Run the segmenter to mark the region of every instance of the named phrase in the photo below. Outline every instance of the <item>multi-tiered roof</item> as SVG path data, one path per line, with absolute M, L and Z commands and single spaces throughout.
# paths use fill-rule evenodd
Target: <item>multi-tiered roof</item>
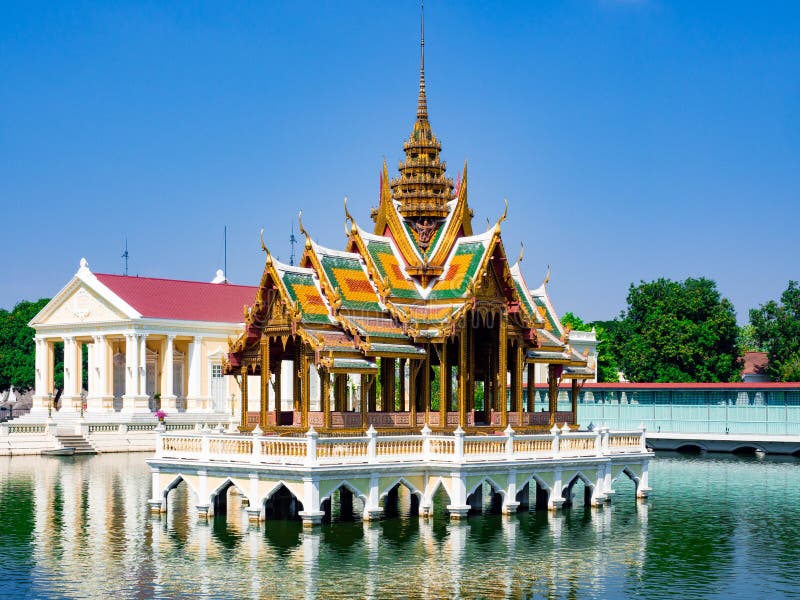
M 374 372 L 376 357 L 412 357 L 426 352 L 426 344 L 453 336 L 459 319 L 480 300 L 498 302 L 517 328 L 525 332 L 528 358 L 576 367 L 586 363 L 567 348 L 565 332 L 548 299 L 544 284 L 535 291 L 527 286 L 518 263 L 509 267 L 501 236 L 501 224 L 506 216 L 508 205 L 496 224 L 478 235 L 472 231 L 472 214 L 467 201 L 467 164 L 455 185 L 446 174 L 446 164 L 440 159 L 441 143 L 433 132 L 428 117 L 424 67 L 424 33 L 423 29 L 417 117 L 410 136 L 404 144 L 405 159 L 399 164 L 399 176 L 390 180 L 385 161 L 382 169 L 378 207 L 371 212 L 374 226 L 370 232 L 359 226 L 344 204 L 349 233 L 345 251 L 329 249 L 315 243 L 300 223 L 307 242 L 298 268 L 278 262 L 267 250 L 266 264 L 254 305 L 247 310 L 245 334 L 231 345 L 230 366 L 242 365 L 242 356 L 256 346 L 262 330 L 271 323 L 284 322 L 317 351 L 318 363 L 336 372 Z

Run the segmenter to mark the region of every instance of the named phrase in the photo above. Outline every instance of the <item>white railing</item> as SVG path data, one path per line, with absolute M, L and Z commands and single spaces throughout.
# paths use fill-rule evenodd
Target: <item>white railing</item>
M 426 426 L 420 435 L 381 436 L 372 428 L 362 437 L 340 437 L 320 438 L 312 427 L 304 437 L 289 438 L 272 436 L 228 434 L 206 428 L 194 433 L 178 433 L 157 429 L 156 458 L 166 459 L 257 464 L 302 465 L 308 466 L 395 463 L 413 461 L 439 463 L 468 463 L 519 460 L 594 457 L 624 454 L 640 454 L 646 452 L 644 428 L 631 431 L 610 431 L 604 427 L 594 431 L 571 431 L 566 425 L 562 428 L 555 427 L 547 434 L 517 435 L 509 426 L 501 436 L 468 436 L 459 428 L 451 435 L 433 435 Z

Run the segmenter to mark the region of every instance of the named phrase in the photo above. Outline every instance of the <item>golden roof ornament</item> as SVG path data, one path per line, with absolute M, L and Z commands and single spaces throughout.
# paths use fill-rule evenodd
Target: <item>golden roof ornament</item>
M 447 203 L 452 200 L 454 187 L 452 179 L 445 176 L 446 165 L 439 157 L 441 144 L 432 131 L 428 118 L 424 65 L 424 5 L 423 3 L 421 21 L 420 62 L 420 73 L 417 118 L 409 138 L 404 144 L 405 160 L 399 164 L 400 176 L 390 182 L 392 197 L 399 202 L 398 212 L 405 218 L 409 219 L 421 249 L 426 250 L 441 222 L 448 214 L 449 210 Z

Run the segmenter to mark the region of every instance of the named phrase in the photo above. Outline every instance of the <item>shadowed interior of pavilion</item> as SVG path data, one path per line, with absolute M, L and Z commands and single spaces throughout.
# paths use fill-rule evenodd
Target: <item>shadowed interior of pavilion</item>
M 359 226 L 345 205 L 346 251 L 329 249 L 315 243 L 300 221 L 300 231 L 305 237 L 305 249 L 298 267 L 277 262 L 261 240 L 267 260 L 253 304 L 245 309 L 245 332 L 230 344 L 225 373 L 236 376 L 242 391 L 241 430 L 303 431 L 312 426 L 320 432 L 362 432 L 371 426 L 381 430 L 415 430 L 426 424 L 433 430 L 503 430 L 509 425 L 521 431 L 550 429 L 555 423 L 576 425 L 575 412 L 579 382 L 594 376 L 585 356 L 572 350 L 543 284 L 534 291 L 527 286 L 520 268 L 523 253 L 511 267 L 501 237 L 501 224 L 507 216 L 508 203 L 498 221 L 481 234 L 473 232 L 473 213 L 467 202 L 467 163 L 455 183 L 446 174 L 446 163 L 440 159 L 441 144 L 429 124 L 425 83 L 423 35 L 417 116 L 396 178 L 390 179 L 385 161 L 381 175 L 379 203 L 371 215 L 374 225 L 371 232 Z M 549 410 L 534 412 L 534 364 L 548 364 Z M 573 379 L 573 410 L 557 413 L 557 390 L 562 379 Z M 260 411 L 249 412 L 251 376 L 260 376 Z M 274 400 L 292 397 L 290 407 Z M 292 378 L 282 377 L 282 370 L 291 368 Z M 280 388 L 291 381 L 292 392 Z

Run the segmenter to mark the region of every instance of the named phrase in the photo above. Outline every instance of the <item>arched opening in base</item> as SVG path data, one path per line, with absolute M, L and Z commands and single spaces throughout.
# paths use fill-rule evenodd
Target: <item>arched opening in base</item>
M 585 507 L 591 506 L 593 490 L 593 486 L 580 475 L 576 475 L 564 489 L 562 495 L 564 501 L 563 508 L 568 509 L 577 506 L 576 501 L 580 499 L 582 494 L 583 501 L 582 504 Z
M 468 495 L 466 503 L 470 506 L 469 515 L 488 514 L 498 514 L 502 511 L 503 497 L 499 489 L 486 479 L 482 483 L 477 486 L 473 492 Z
M 323 522 L 351 522 L 361 518 L 364 512 L 365 505 L 363 499 L 358 496 L 354 491 L 345 485 L 342 485 L 335 490 L 321 504 L 321 509 L 325 514 L 323 518 Z
M 518 511 L 545 511 L 548 509 L 549 493 L 549 489 L 536 479 L 534 477 L 524 485 L 516 495 L 516 501 L 520 502 Z
M 411 490 L 404 482 L 400 481 L 391 488 L 383 497 L 381 503 L 384 518 L 404 517 L 419 516 L 420 499 L 419 495 Z
M 264 502 L 264 512 L 266 520 L 300 520 L 300 513 L 303 509 L 303 505 L 291 492 L 285 485 L 281 484 Z

